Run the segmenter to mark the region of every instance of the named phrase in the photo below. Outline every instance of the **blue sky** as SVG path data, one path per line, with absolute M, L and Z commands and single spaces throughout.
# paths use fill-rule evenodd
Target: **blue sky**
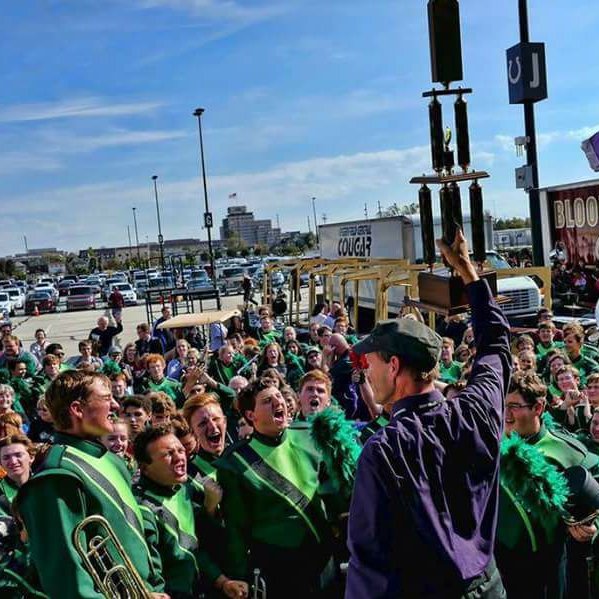
M 203 198 L 199 176 L 197 123 L 191 113 L 198 106 L 206 107 L 203 124 L 209 195 L 216 222 L 221 223 L 232 192 L 260 218 L 280 218 L 282 229 L 307 229 L 307 217 L 312 215 L 310 198 L 315 195 L 319 220 L 324 212 L 329 222 L 362 217 L 365 202 L 372 216 L 377 206 L 415 202 L 418 190 L 407 183 L 410 177 L 430 170 L 427 111 L 421 92 L 431 87 L 425 0 L 4 0 L 0 52 L 4 62 L 0 72 L 0 204 L 4 216 L 0 255 L 22 251 L 24 234 L 30 247 L 52 246 L 70 250 L 127 243 L 127 225 L 132 225 L 132 205 L 137 207 L 140 241 L 156 239 L 157 229 L 151 176 L 157 173 L 165 238 L 206 237 L 201 225 Z M 599 66 L 593 46 L 599 21 L 599 2 L 588 0 L 529 0 L 531 40 L 547 44 L 549 99 L 537 105 L 541 185 L 548 185 L 593 178 L 579 141 L 599 129 Z M 524 161 L 515 155 L 512 139 L 524 130 L 521 107 L 508 105 L 504 50 L 518 41 L 517 1 L 486 2 L 461 0 L 465 84 L 476 90 L 469 100 L 473 165 L 492 174 L 484 186 L 487 208 L 498 216 L 527 215 L 527 196 L 514 189 L 514 168 Z

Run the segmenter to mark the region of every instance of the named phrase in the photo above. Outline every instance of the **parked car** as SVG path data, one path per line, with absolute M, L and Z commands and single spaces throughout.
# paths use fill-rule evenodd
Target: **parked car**
M 90 276 L 80 282 L 82 285 L 91 286 L 94 288 L 94 294 L 100 294 L 101 292 L 102 285 L 101 281 L 98 277 L 94 276 Z
M 190 279 L 187 283 L 185 288 L 189 291 L 196 291 L 200 290 L 213 289 L 214 287 L 212 280 L 211 280 L 206 273 L 205 277 Z
M 51 293 L 46 290 L 37 290 L 37 289 L 27 295 L 25 301 L 25 314 L 30 315 L 34 313 L 36 305 L 39 312 L 55 312 L 57 308 L 56 302 L 55 302 Z
M 20 287 L 8 287 L 3 290 L 8 293 L 13 304 L 13 309 L 23 309 L 24 305 L 25 295 Z
M 117 283 L 121 283 L 123 281 L 119 278 L 111 277 L 106 279 L 103 286 L 101 291 L 102 299 L 107 300 L 112 290 L 112 286 Z
M 241 287 L 244 276 L 244 268 L 240 267 L 224 267 L 222 270 L 218 279 L 218 285 L 223 295 L 227 295 L 229 293 L 237 294 L 242 293 L 242 287 Z
M 157 276 L 149 279 L 149 287 L 153 289 L 154 288 L 169 288 L 169 289 L 174 287 L 173 281 L 171 277 L 163 277 Z
M 124 299 L 125 305 L 137 305 L 137 295 L 131 284 L 122 282 L 112 284 L 111 289 L 111 293 L 115 288 L 120 291 Z
M 9 316 L 14 316 L 14 306 L 12 301 L 8 292 L 3 289 L 0 293 L 0 312 L 8 315 Z
M 142 280 L 138 280 L 136 283 L 135 287 L 138 299 L 140 299 L 145 298 L 147 287 L 148 289 L 148 281 L 144 279 Z
M 67 298 L 67 310 L 86 309 L 96 309 L 96 297 L 95 288 L 90 285 L 77 285 L 70 286 Z
M 58 283 L 57 287 L 59 294 L 59 296 L 66 296 L 68 295 L 68 291 L 71 286 L 76 283 L 76 282 L 70 279 L 64 279 Z
M 54 303 L 57 304 L 59 299 L 59 294 L 57 289 L 52 285 L 45 283 L 41 283 L 36 284 L 33 291 L 44 291 L 50 294 Z

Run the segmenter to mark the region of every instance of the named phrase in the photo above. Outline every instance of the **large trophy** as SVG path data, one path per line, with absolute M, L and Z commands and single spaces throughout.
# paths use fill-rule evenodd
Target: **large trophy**
M 494 294 L 497 286 L 495 272 L 483 272 L 482 267 L 486 254 L 482 189 L 478 181 L 489 176 L 487 172 L 470 169 L 470 149 L 466 95 L 472 93 L 472 89 L 464 88 L 450 89 L 450 83 L 463 79 L 459 11 L 458 0 L 428 0 L 429 33 L 431 56 L 432 81 L 441 83 L 444 89 L 433 89 L 422 94 L 424 98 L 431 98 L 429 105 L 430 138 L 433 175 L 412 178 L 410 182 L 420 184 L 419 201 L 424 262 L 429 265 L 429 270 L 419 274 L 419 307 L 447 315 L 463 312 L 469 308 L 462 279 L 448 268 L 433 270 L 436 259 L 436 251 L 431 190 L 428 185 L 439 185 L 442 237 L 449 244 L 453 243 L 458 227 L 463 229 L 460 182 L 471 181 L 469 192 L 473 258 L 478 265 L 481 277 L 487 279 Z M 455 137 L 457 152 L 457 168 L 453 150 L 450 146 L 452 139 L 451 127 L 444 128 L 441 99 L 447 96 L 458 96 L 454 103 Z

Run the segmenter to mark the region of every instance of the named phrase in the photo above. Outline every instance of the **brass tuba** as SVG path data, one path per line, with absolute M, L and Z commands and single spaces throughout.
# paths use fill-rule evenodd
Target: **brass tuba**
M 98 591 L 108 599 L 151 599 L 151 595 L 108 521 L 104 517 L 97 515 L 92 515 L 87 517 L 74 529 L 72 539 L 75 549 L 82 560 L 84 568 L 91 576 Z M 95 533 L 89 541 L 87 546 L 82 538 L 85 534 L 90 532 L 90 528 L 94 529 Z

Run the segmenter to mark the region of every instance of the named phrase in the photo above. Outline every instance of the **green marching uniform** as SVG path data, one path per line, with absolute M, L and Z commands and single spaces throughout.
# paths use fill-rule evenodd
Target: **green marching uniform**
M 159 383 L 154 382 L 152 379 L 148 378 L 145 385 L 146 389 L 146 392 L 164 392 L 173 400 L 179 410 L 183 405 L 185 398 L 182 391 L 182 387 L 181 383 L 173 379 L 166 377 Z
M 199 449 L 195 456 L 193 458 L 188 464 L 188 475 L 197 481 L 200 478 L 208 476 L 214 480 L 216 480 L 217 476 L 215 462 L 219 457 L 202 450 L 204 449 Z
M 580 375 L 580 383 L 582 387 L 586 386 L 587 379 L 590 374 L 599 372 L 599 364 L 592 358 L 588 357 L 582 352 L 579 357 L 575 360 L 571 359 L 571 363 L 578 371 Z
M 574 466 L 583 466 L 595 479 L 599 479 L 599 456 L 591 452 L 574 436 L 551 423 L 550 419 L 544 418 L 539 433 L 527 438 L 527 442 L 533 445 L 542 452 L 548 461 L 556 466 L 559 472 Z M 567 562 L 568 592 L 569 596 L 583 597 L 587 596 L 582 589 L 588 583 L 589 575 L 587 568 L 589 555 L 592 551 L 592 545 L 575 542 L 568 537 L 567 542 Z
M 290 387 L 297 392 L 299 389 L 299 384 L 301 379 L 305 373 L 305 360 L 300 356 L 298 356 L 290 352 L 285 352 L 285 362 L 287 369 L 286 379 Z
M 205 579 L 210 587 L 222 572 L 211 560 L 204 549 L 201 549 L 198 540 L 198 531 L 200 522 L 199 513 L 203 511 L 203 492 L 200 486 L 191 479 L 184 484 L 171 487 L 162 486 L 142 475 L 134 491 L 143 513 L 145 536 L 157 570 L 162 571 L 165 581 L 165 590 L 172 599 L 191 599 L 199 595 L 200 573 Z
M 373 435 L 380 429 L 386 426 L 390 421 L 390 417 L 386 412 L 382 412 L 377 418 L 369 422 L 362 430 L 360 434 L 359 441 L 363 446 L 369 438 Z
M 208 367 L 207 373 L 211 377 L 220 385 L 227 386 L 232 378 L 237 375 L 237 372 L 243 369 L 248 363 L 244 356 L 241 354 L 235 354 L 230 364 L 226 365 L 216 356 L 213 357 Z M 250 375 L 250 371 L 246 369 L 241 373 L 248 378 Z
M 244 440 L 231 447 L 217 462 L 218 481 L 223 490 L 222 508 L 227 538 L 225 571 L 231 578 L 249 580 L 254 569 L 259 569 L 266 583 L 268 597 L 274 599 L 286 599 L 305 598 L 309 594 L 320 597 L 335 576 L 331 547 L 331 531 L 319 491 L 319 471 L 322 463 L 320 455 L 310 440 L 309 430 L 285 430 L 279 437 L 273 438 L 255 433 L 250 440 Z
M 28 548 L 21 541 L 19 531 L 12 512 L 12 503 L 19 489 L 7 476 L 0 481 L 0 597 L 8 599 L 15 599 L 26 596 L 37 597 L 46 597 L 42 593 L 35 590 L 35 575 L 31 566 Z
M 74 529 L 85 517 L 96 514 L 104 517 L 110 524 L 141 578 L 151 592 L 163 592 L 164 584 L 161 573 L 152 563 L 149 550 L 144 537 L 144 525 L 141 511 L 132 493 L 130 476 L 124 462 L 98 443 L 57 432 L 54 445 L 50 447 L 30 480 L 21 487 L 14 501 L 28 533 L 32 561 L 37 570 L 43 591 L 53 599 L 99 599 L 103 597 L 94 587 L 93 580 L 85 569 L 73 543 L 72 537 Z M 96 533 L 92 525 L 87 535 L 86 544 Z
M 566 479 L 545 457 L 542 452 L 515 433 L 503 438 L 501 445 L 501 457 L 497 535 L 495 545 L 495 555 L 508 597 L 515 599 L 550 597 L 556 599 L 563 597 L 565 584 L 566 529 L 562 519 L 569 491 Z
M 450 384 L 455 383 L 461 378 L 463 365 L 461 363 L 456 361 L 452 361 L 447 366 L 443 362 L 439 362 L 439 380 L 445 383 Z

